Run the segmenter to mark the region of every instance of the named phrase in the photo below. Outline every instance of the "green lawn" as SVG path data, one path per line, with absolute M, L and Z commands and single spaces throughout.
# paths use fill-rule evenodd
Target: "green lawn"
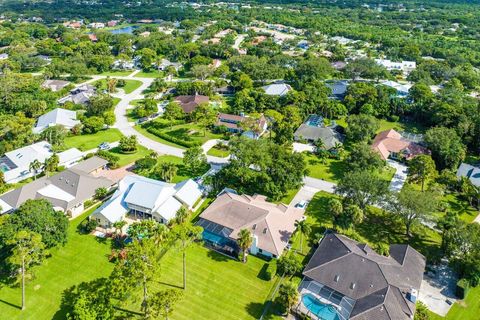
M 261 278 L 262 271 L 266 262 L 253 256 L 249 256 L 248 262 L 244 264 L 207 249 L 200 245 L 195 244 L 187 250 L 187 289 L 182 300 L 175 305 L 173 314 L 169 319 L 177 320 L 190 319 L 201 320 L 222 319 L 258 319 L 264 307 L 264 303 L 275 281 L 266 281 Z M 182 285 L 182 255 L 180 251 L 172 249 L 162 258 L 161 273 L 161 282 L 157 289 L 180 289 Z M 136 299 L 135 309 L 138 310 L 140 299 Z
M 153 140 L 161 143 L 164 144 L 182 149 L 186 149 L 185 147 L 181 146 L 161 138 L 149 132 L 144 128 L 140 125 L 135 125 L 133 128 L 140 133 L 145 136 Z
M 118 147 L 113 148 L 108 151 L 109 152 L 119 157 L 120 159 L 118 164 L 121 167 L 134 162 L 139 159 L 144 157 L 150 153 L 151 151 L 148 149 L 144 147 L 139 145 L 137 151 L 134 153 L 122 153 Z
M 188 124 L 177 125 L 170 128 L 166 128 L 161 131 L 171 136 L 182 139 L 186 141 L 197 141 L 202 144 L 209 140 L 214 139 L 219 139 L 224 136 L 220 134 L 215 134 L 207 130 L 204 133 L 204 129 L 193 123 L 186 123 Z
M 320 160 L 316 155 L 309 153 L 304 153 L 305 158 L 309 172 L 308 176 L 315 178 L 324 180 L 336 183 L 342 178 L 344 173 L 348 169 L 348 165 L 343 160 L 335 159 L 325 159 L 325 161 Z
M 18 306 L 21 302 L 21 288 L 0 287 L 0 319 L 30 319 L 34 320 L 53 319 L 65 319 L 65 311 L 60 309 L 62 294 L 66 289 L 85 281 L 90 281 L 97 278 L 108 276 L 113 268 L 113 264 L 109 263 L 107 258 L 111 250 L 109 240 L 101 241 L 91 235 L 85 235 L 77 233 L 77 225 L 95 209 L 92 209 L 70 222 L 68 239 L 68 243 L 63 247 L 51 249 L 51 258 L 46 259 L 42 265 L 36 268 L 36 278 L 26 285 L 26 299 L 27 307 L 25 311 L 20 311 Z
M 447 317 L 442 317 L 430 311 L 430 320 L 473 320 L 479 318 L 480 306 L 480 285 L 478 287 L 471 289 L 466 299 L 454 304 L 446 316 Z
M 129 79 L 123 81 L 125 81 L 125 85 L 126 86 L 122 87 L 117 86 L 117 90 L 120 89 L 124 90 L 125 93 L 128 94 L 139 88 L 142 84 L 142 82 L 138 80 L 127 80 Z M 99 87 L 102 91 L 107 89 L 107 80 L 105 79 L 101 79 L 96 81 L 92 84 L 95 85 L 100 84 Z
M 175 156 L 167 155 L 163 155 L 158 157 L 157 161 L 157 165 L 162 164 L 160 163 L 168 162 L 172 163 L 176 165 L 178 169 L 177 173 L 172 180 L 173 183 L 177 183 L 185 180 L 191 178 L 198 176 L 193 174 L 185 168 L 183 163 L 183 159 Z M 162 180 L 161 178 L 155 174 L 155 169 L 148 171 L 145 170 L 136 172 L 139 174 L 153 179 Z M 209 169 L 206 167 L 204 171 L 199 174 L 202 174 L 204 173 Z
M 123 71 L 109 71 L 101 73 L 100 75 L 105 76 L 115 77 L 116 76 L 126 76 L 130 75 L 133 71 L 129 70 L 125 70 Z
M 229 156 L 230 154 L 231 153 L 227 150 L 221 149 L 215 146 L 208 150 L 207 155 L 211 155 L 212 156 L 224 158 Z
M 393 129 L 397 131 L 406 131 L 412 133 L 424 133 L 426 129 L 425 127 L 420 124 L 411 122 L 408 123 L 399 121 L 398 122 L 390 121 L 383 119 L 379 119 L 379 124 L 380 126 L 376 133 L 381 132 L 386 130 Z M 338 124 L 344 127 L 347 127 L 346 118 L 340 118 L 342 119 L 335 120 Z
M 159 78 L 164 77 L 164 73 L 160 71 L 156 70 L 151 70 L 153 71 L 144 72 L 146 71 L 141 71 L 134 75 L 134 77 L 145 78 Z
M 72 148 L 74 147 L 79 149 L 82 151 L 86 151 L 97 147 L 103 142 L 107 142 L 112 143 L 120 140 L 122 136 L 121 132 L 117 129 L 109 129 L 105 130 L 102 130 L 94 134 L 85 134 L 74 136 L 70 136 L 65 139 L 65 144 L 67 148 Z

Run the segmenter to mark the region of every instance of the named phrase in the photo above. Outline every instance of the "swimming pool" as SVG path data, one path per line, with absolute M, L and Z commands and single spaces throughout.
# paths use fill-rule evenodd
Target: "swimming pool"
M 302 302 L 305 307 L 314 315 L 316 315 L 319 319 L 324 320 L 339 320 L 338 314 L 333 306 L 329 305 L 323 303 L 311 294 L 304 294 L 302 297 Z
M 9 166 L 4 163 L 0 163 L 0 171 L 2 172 L 6 172 L 10 170 Z
M 205 240 L 220 246 L 226 245 L 228 241 L 225 238 L 218 235 L 210 232 L 206 230 L 204 230 L 202 234 L 203 241 L 204 240 Z

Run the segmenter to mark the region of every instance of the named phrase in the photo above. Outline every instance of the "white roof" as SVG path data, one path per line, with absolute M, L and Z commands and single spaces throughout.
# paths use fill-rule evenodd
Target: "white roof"
M 39 117 L 37 123 L 36 127 L 34 128 L 34 132 L 38 133 L 44 130 L 48 127 L 57 125 L 61 125 L 68 129 L 72 128 L 81 121 L 76 120 L 76 111 L 68 110 L 60 108 L 57 108 Z
M 50 144 L 45 141 L 41 141 L 34 144 L 27 146 L 5 153 L 5 156 L 9 158 L 18 168 L 23 168 L 28 170 L 30 164 L 33 160 L 37 160 L 40 162 L 44 162 L 45 160 L 53 155 Z
M 409 89 L 413 86 L 411 83 L 402 84 L 394 81 L 386 80 L 380 81 L 380 84 L 391 87 L 395 89 L 399 92 L 401 92 L 407 94 L 409 93 Z
M 12 208 L 11 206 L 4 201 L 0 199 L 0 214 L 3 213 L 10 211 Z
M 73 161 L 80 160 L 84 155 L 85 154 L 78 149 L 76 148 L 72 148 L 59 153 L 58 154 L 59 160 L 59 164 L 61 165 L 68 164 L 68 163 Z
M 199 185 L 192 180 L 186 180 L 176 185 L 136 175 L 128 175 L 119 182 L 118 188 L 111 198 L 96 210 L 94 215 L 101 215 L 111 223 L 121 220 L 125 213 L 129 212 L 129 204 L 150 209 L 153 214 L 156 214 L 167 220 L 174 218 L 177 212 L 183 204 L 190 208 L 201 197 L 202 193 Z
M 37 191 L 40 194 L 46 197 L 66 201 L 64 202 L 69 202 L 75 199 L 75 196 L 72 195 L 52 184 L 50 184 L 45 187 Z
M 462 163 L 458 169 L 456 174 L 458 178 L 462 177 L 466 177 L 469 178 L 473 185 L 480 187 L 480 168 L 474 166 L 469 164 L 463 163 Z
M 290 85 L 283 83 L 279 83 L 277 84 L 272 84 L 262 87 L 265 91 L 266 94 L 269 95 L 282 96 L 287 94 L 292 89 Z

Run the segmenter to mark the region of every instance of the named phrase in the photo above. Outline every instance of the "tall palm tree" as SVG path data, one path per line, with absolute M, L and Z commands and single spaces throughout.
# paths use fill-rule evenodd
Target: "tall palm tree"
M 127 222 L 123 220 L 121 220 L 114 223 L 113 222 L 113 226 L 115 229 L 115 238 L 118 239 L 122 232 L 123 227 L 127 224 Z
M 36 177 L 39 170 L 41 169 L 42 165 L 36 158 L 35 160 L 30 163 L 29 166 L 29 171 L 33 171 L 34 175 L 34 180 L 36 180 Z
M 249 230 L 245 229 L 241 229 L 238 235 L 238 239 L 237 241 L 239 246 L 242 251 L 243 255 L 243 262 L 246 263 L 247 259 L 247 251 L 251 246 L 253 242 L 253 238 L 251 233 Z
M 193 225 L 189 222 L 185 222 L 185 223 L 177 225 L 172 229 L 176 237 L 180 242 L 182 251 L 183 267 L 183 287 L 186 291 L 187 283 L 186 258 L 186 250 L 191 243 L 196 240 L 201 238 L 202 233 L 204 228 L 197 226 Z
M 176 213 L 175 219 L 175 223 L 179 224 L 183 224 L 187 222 L 190 215 L 190 211 L 184 206 L 182 206 Z
M 298 220 L 295 222 L 295 226 L 298 231 L 299 233 L 300 231 L 300 241 L 301 239 L 300 246 L 300 251 L 303 255 L 303 236 L 306 234 L 310 233 L 311 229 L 310 225 L 305 221 L 307 220 Z

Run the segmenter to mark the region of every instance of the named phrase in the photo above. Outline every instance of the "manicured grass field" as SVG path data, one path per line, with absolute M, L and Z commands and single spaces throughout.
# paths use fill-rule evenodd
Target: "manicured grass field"
M 183 299 L 176 304 L 172 316 L 168 319 L 179 320 L 194 319 L 198 320 L 225 319 L 258 319 L 262 313 L 264 303 L 275 281 L 268 281 L 261 279 L 262 271 L 266 262 L 250 255 L 246 264 L 233 260 L 215 252 L 209 250 L 198 244 L 194 244 L 187 251 L 187 286 Z M 178 250 L 171 249 L 162 259 L 161 272 L 161 282 L 157 289 L 181 289 L 183 284 L 182 253 Z M 140 303 L 135 303 L 136 311 L 140 307 Z M 137 302 L 142 300 L 136 298 Z
M 60 309 L 62 294 L 66 289 L 85 281 L 90 281 L 97 278 L 108 276 L 113 268 L 113 264 L 109 263 L 107 257 L 111 251 L 109 239 L 102 241 L 91 235 L 85 235 L 77 232 L 77 227 L 83 219 L 92 213 L 93 208 L 70 222 L 68 238 L 68 243 L 63 247 L 51 249 L 51 257 L 45 260 L 42 265 L 35 268 L 36 277 L 26 285 L 26 298 L 27 308 L 22 312 L 19 308 L 21 301 L 21 288 L 0 287 L 0 319 L 30 319 L 34 320 L 65 319 L 66 311 Z
M 383 119 L 379 119 L 379 124 L 380 126 L 376 133 L 381 132 L 386 130 L 393 129 L 397 131 L 406 131 L 412 133 L 424 133 L 426 129 L 426 128 L 421 125 L 417 123 L 409 122 L 407 122 L 409 123 L 397 121 L 399 122 L 390 121 Z M 342 119 L 335 120 L 338 124 L 344 127 L 347 127 L 346 118 L 340 118 Z
M 119 157 L 120 159 L 118 163 L 120 167 L 121 167 L 134 162 L 139 159 L 142 158 L 150 153 L 151 151 L 144 147 L 139 145 L 137 151 L 134 153 L 122 153 L 118 147 L 113 148 L 109 150 L 109 152 Z
M 178 125 L 167 128 L 161 130 L 170 136 L 188 141 L 197 141 L 202 144 L 209 140 L 214 139 L 219 139 L 223 137 L 223 135 L 213 133 L 208 130 L 204 131 L 204 129 L 193 123 L 188 123 L 186 124 Z
M 177 183 L 183 181 L 187 179 L 197 177 L 194 175 L 185 168 L 183 163 L 183 159 L 175 156 L 167 155 L 163 155 L 158 157 L 157 161 L 158 165 L 167 162 L 172 163 L 176 165 L 178 169 L 177 173 L 172 180 L 173 183 Z M 155 169 L 148 171 L 141 171 L 137 173 L 154 179 L 161 180 L 161 177 L 158 177 L 155 172 Z M 208 169 L 206 166 L 205 171 L 198 174 L 204 174 Z
M 344 172 L 348 171 L 348 166 L 343 160 L 335 159 L 325 159 L 325 162 L 322 162 L 316 155 L 309 153 L 304 153 L 305 159 L 309 172 L 308 176 L 315 178 L 324 180 L 336 183 L 343 177 Z
M 112 76 L 110 77 L 119 76 L 126 76 L 130 75 L 133 71 L 129 70 L 124 70 L 126 71 L 110 71 L 102 73 L 99 75 L 108 76 Z
M 230 154 L 231 153 L 227 150 L 225 150 L 215 147 L 217 146 L 215 146 L 208 150 L 207 155 L 209 155 L 224 158 L 229 156 Z
M 152 70 L 154 71 L 147 71 L 149 72 L 141 71 L 134 75 L 134 77 L 145 78 L 156 78 L 163 77 L 164 75 L 164 73 L 157 70 Z
M 122 87 L 117 86 L 117 90 L 120 89 L 124 90 L 125 93 L 128 94 L 132 92 L 138 88 L 142 85 L 142 82 L 138 80 L 130 80 L 128 79 L 123 81 L 125 81 L 125 85 L 126 86 Z M 101 79 L 94 82 L 94 86 L 95 85 L 100 82 L 100 89 L 104 90 L 107 89 L 106 79 Z
M 185 147 L 181 146 L 161 138 L 149 132 L 141 126 L 139 125 L 137 125 L 133 127 L 134 129 L 143 135 L 153 140 L 161 143 L 164 144 L 182 149 L 186 149 Z
M 121 132 L 117 129 L 109 129 L 105 130 L 102 130 L 94 134 L 89 134 L 73 136 L 70 136 L 65 139 L 65 144 L 67 148 L 72 148 L 74 147 L 79 149 L 82 151 L 86 151 L 97 147 L 103 142 L 107 142 L 111 143 L 120 140 L 122 136 Z
M 446 316 L 447 317 L 442 317 L 430 311 L 430 320 L 471 320 L 479 318 L 480 306 L 480 286 L 475 288 L 471 289 L 466 299 L 454 304 Z

